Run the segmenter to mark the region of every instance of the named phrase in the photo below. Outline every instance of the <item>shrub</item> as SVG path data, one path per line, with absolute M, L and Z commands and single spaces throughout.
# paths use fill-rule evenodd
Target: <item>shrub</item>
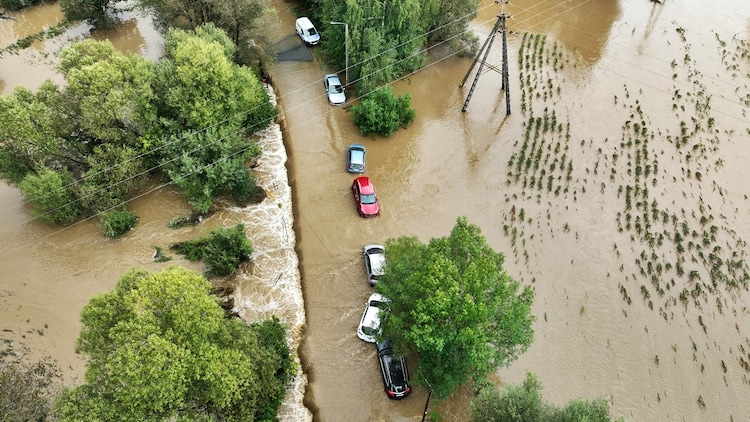
M 389 136 L 400 127 L 406 127 L 413 122 L 416 114 L 415 110 L 410 108 L 411 104 L 411 99 L 408 93 L 400 97 L 395 96 L 391 87 L 387 86 L 376 89 L 365 99 L 361 101 L 358 105 L 353 106 L 351 110 L 354 115 L 354 122 L 359 128 L 361 134 L 378 133 L 384 136 Z
M 46 358 L 30 365 L 19 361 L 7 361 L 0 358 L 0 412 L 3 416 L 3 421 L 39 421 L 46 420 L 50 413 L 55 389 L 59 384 L 61 373 L 55 362 Z
M 133 228 L 138 221 L 138 218 L 134 212 L 122 209 L 117 209 L 103 212 L 99 218 L 99 223 L 103 230 L 104 237 L 115 238 L 122 235 Z
M 209 266 L 208 275 L 225 276 L 234 273 L 238 268 L 241 262 L 248 260 L 253 251 L 245 232 L 243 224 L 239 224 L 232 228 L 220 228 L 210 232 L 209 236 L 192 241 L 177 243 L 169 246 L 174 250 L 183 255 L 189 260 L 194 261 L 201 260 Z
M 19 188 L 33 206 L 32 215 L 42 221 L 49 223 L 71 224 L 79 214 L 79 204 L 70 189 L 74 181 L 72 176 L 64 171 L 57 172 L 50 169 L 42 169 L 36 174 L 28 174 L 19 184 Z

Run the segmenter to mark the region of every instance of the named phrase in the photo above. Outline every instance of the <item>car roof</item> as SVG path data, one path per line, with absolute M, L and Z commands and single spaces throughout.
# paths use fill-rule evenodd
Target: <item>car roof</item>
M 314 26 L 308 17 L 301 17 L 296 20 L 296 24 L 301 27 L 303 28 L 307 28 L 314 27 Z
M 370 262 L 371 270 L 374 275 L 383 275 L 384 273 L 383 268 L 385 264 L 385 256 L 381 248 L 380 252 L 374 253 L 366 253 L 367 258 Z
M 379 327 L 380 320 L 379 315 L 381 311 L 381 308 L 368 305 L 368 308 L 363 319 L 362 324 L 364 326 L 369 326 L 375 328 Z

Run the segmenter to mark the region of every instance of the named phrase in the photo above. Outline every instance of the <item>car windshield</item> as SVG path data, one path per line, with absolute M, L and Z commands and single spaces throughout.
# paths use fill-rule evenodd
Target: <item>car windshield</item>
M 332 82 L 329 86 L 329 92 L 332 93 L 342 93 L 343 91 L 343 87 L 339 84 L 335 82 Z
M 315 35 L 317 34 L 316 29 L 311 27 L 311 28 L 308 29 L 308 34 L 311 35 Z
M 376 202 L 376 198 L 374 194 L 362 194 L 360 198 L 361 203 L 364 204 L 373 204 Z
M 362 327 L 362 331 L 365 335 L 369 336 L 373 336 L 376 335 L 378 330 L 376 329 L 379 327 L 364 326 Z

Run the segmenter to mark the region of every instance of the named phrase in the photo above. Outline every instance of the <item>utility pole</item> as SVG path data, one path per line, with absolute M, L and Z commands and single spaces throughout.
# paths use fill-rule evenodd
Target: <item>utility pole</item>
M 507 46 L 507 33 L 506 20 L 508 16 L 504 12 L 497 16 L 497 20 L 490 34 L 477 54 L 469 69 L 463 79 L 460 86 L 463 87 L 465 83 L 477 62 L 481 63 L 480 64 L 462 109 L 462 112 L 465 112 L 467 108 L 485 64 L 495 37 L 498 32 L 502 32 L 503 44 L 503 61 L 501 73 L 502 73 L 502 85 L 501 89 L 505 91 L 506 103 L 506 115 L 510 114 L 509 80 L 508 71 Z M 508 2 L 505 0 L 502 5 Z
M 429 390 L 422 418 L 421 422 L 425 422 L 426 417 L 430 400 L 433 390 L 432 386 L 425 378 L 425 382 L 429 385 Z
M 502 29 L 503 51 L 502 89 L 505 91 L 506 107 L 506 116 L 511 114 L 510 102 L 509 83 L 508 59 L 507 54 L 507 34 L 506 17 L 505 13 L 501 13 Z
M 348 32 L 349 34 L 348 28 L 348 24 L 344 22 L 328 22 L 331 24 L 340 25 L 344 25 L 345 31 L 345 79 L 346 81 L 345 86 L 347 86 L 349 81 L 348 75 L 349 63 L 349 46 L 348 37 L 349 39 Z
M 468 105 L 483 69 L 496 34 L 500 25 L 501 21 L 498 19 L 493 27 L 492 31 L 475 58 L 470 68 L 466 74 L 460 87 L 462 87 L 479 58 L 484 51 L 484 55 L 481 61 L 473 82 L 463 106 L 462 112 L 466 111 Z

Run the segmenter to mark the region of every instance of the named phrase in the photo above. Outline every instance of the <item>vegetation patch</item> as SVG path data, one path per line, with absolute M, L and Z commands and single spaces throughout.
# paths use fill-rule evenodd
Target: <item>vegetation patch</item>
M 221 228 L 211 231 L 209 236 L 196 240 L 177 243 L 170 245 L 171 249 L 185 256 L 188 260 L 195 261 L 202 260 L 209 268 L 207 274 L 217 276 L 226 276 L 234 273 L 242 262 L 249 260 L 253 250 L 246 235 L 244 225 L 239 224 L 232 228 Z

